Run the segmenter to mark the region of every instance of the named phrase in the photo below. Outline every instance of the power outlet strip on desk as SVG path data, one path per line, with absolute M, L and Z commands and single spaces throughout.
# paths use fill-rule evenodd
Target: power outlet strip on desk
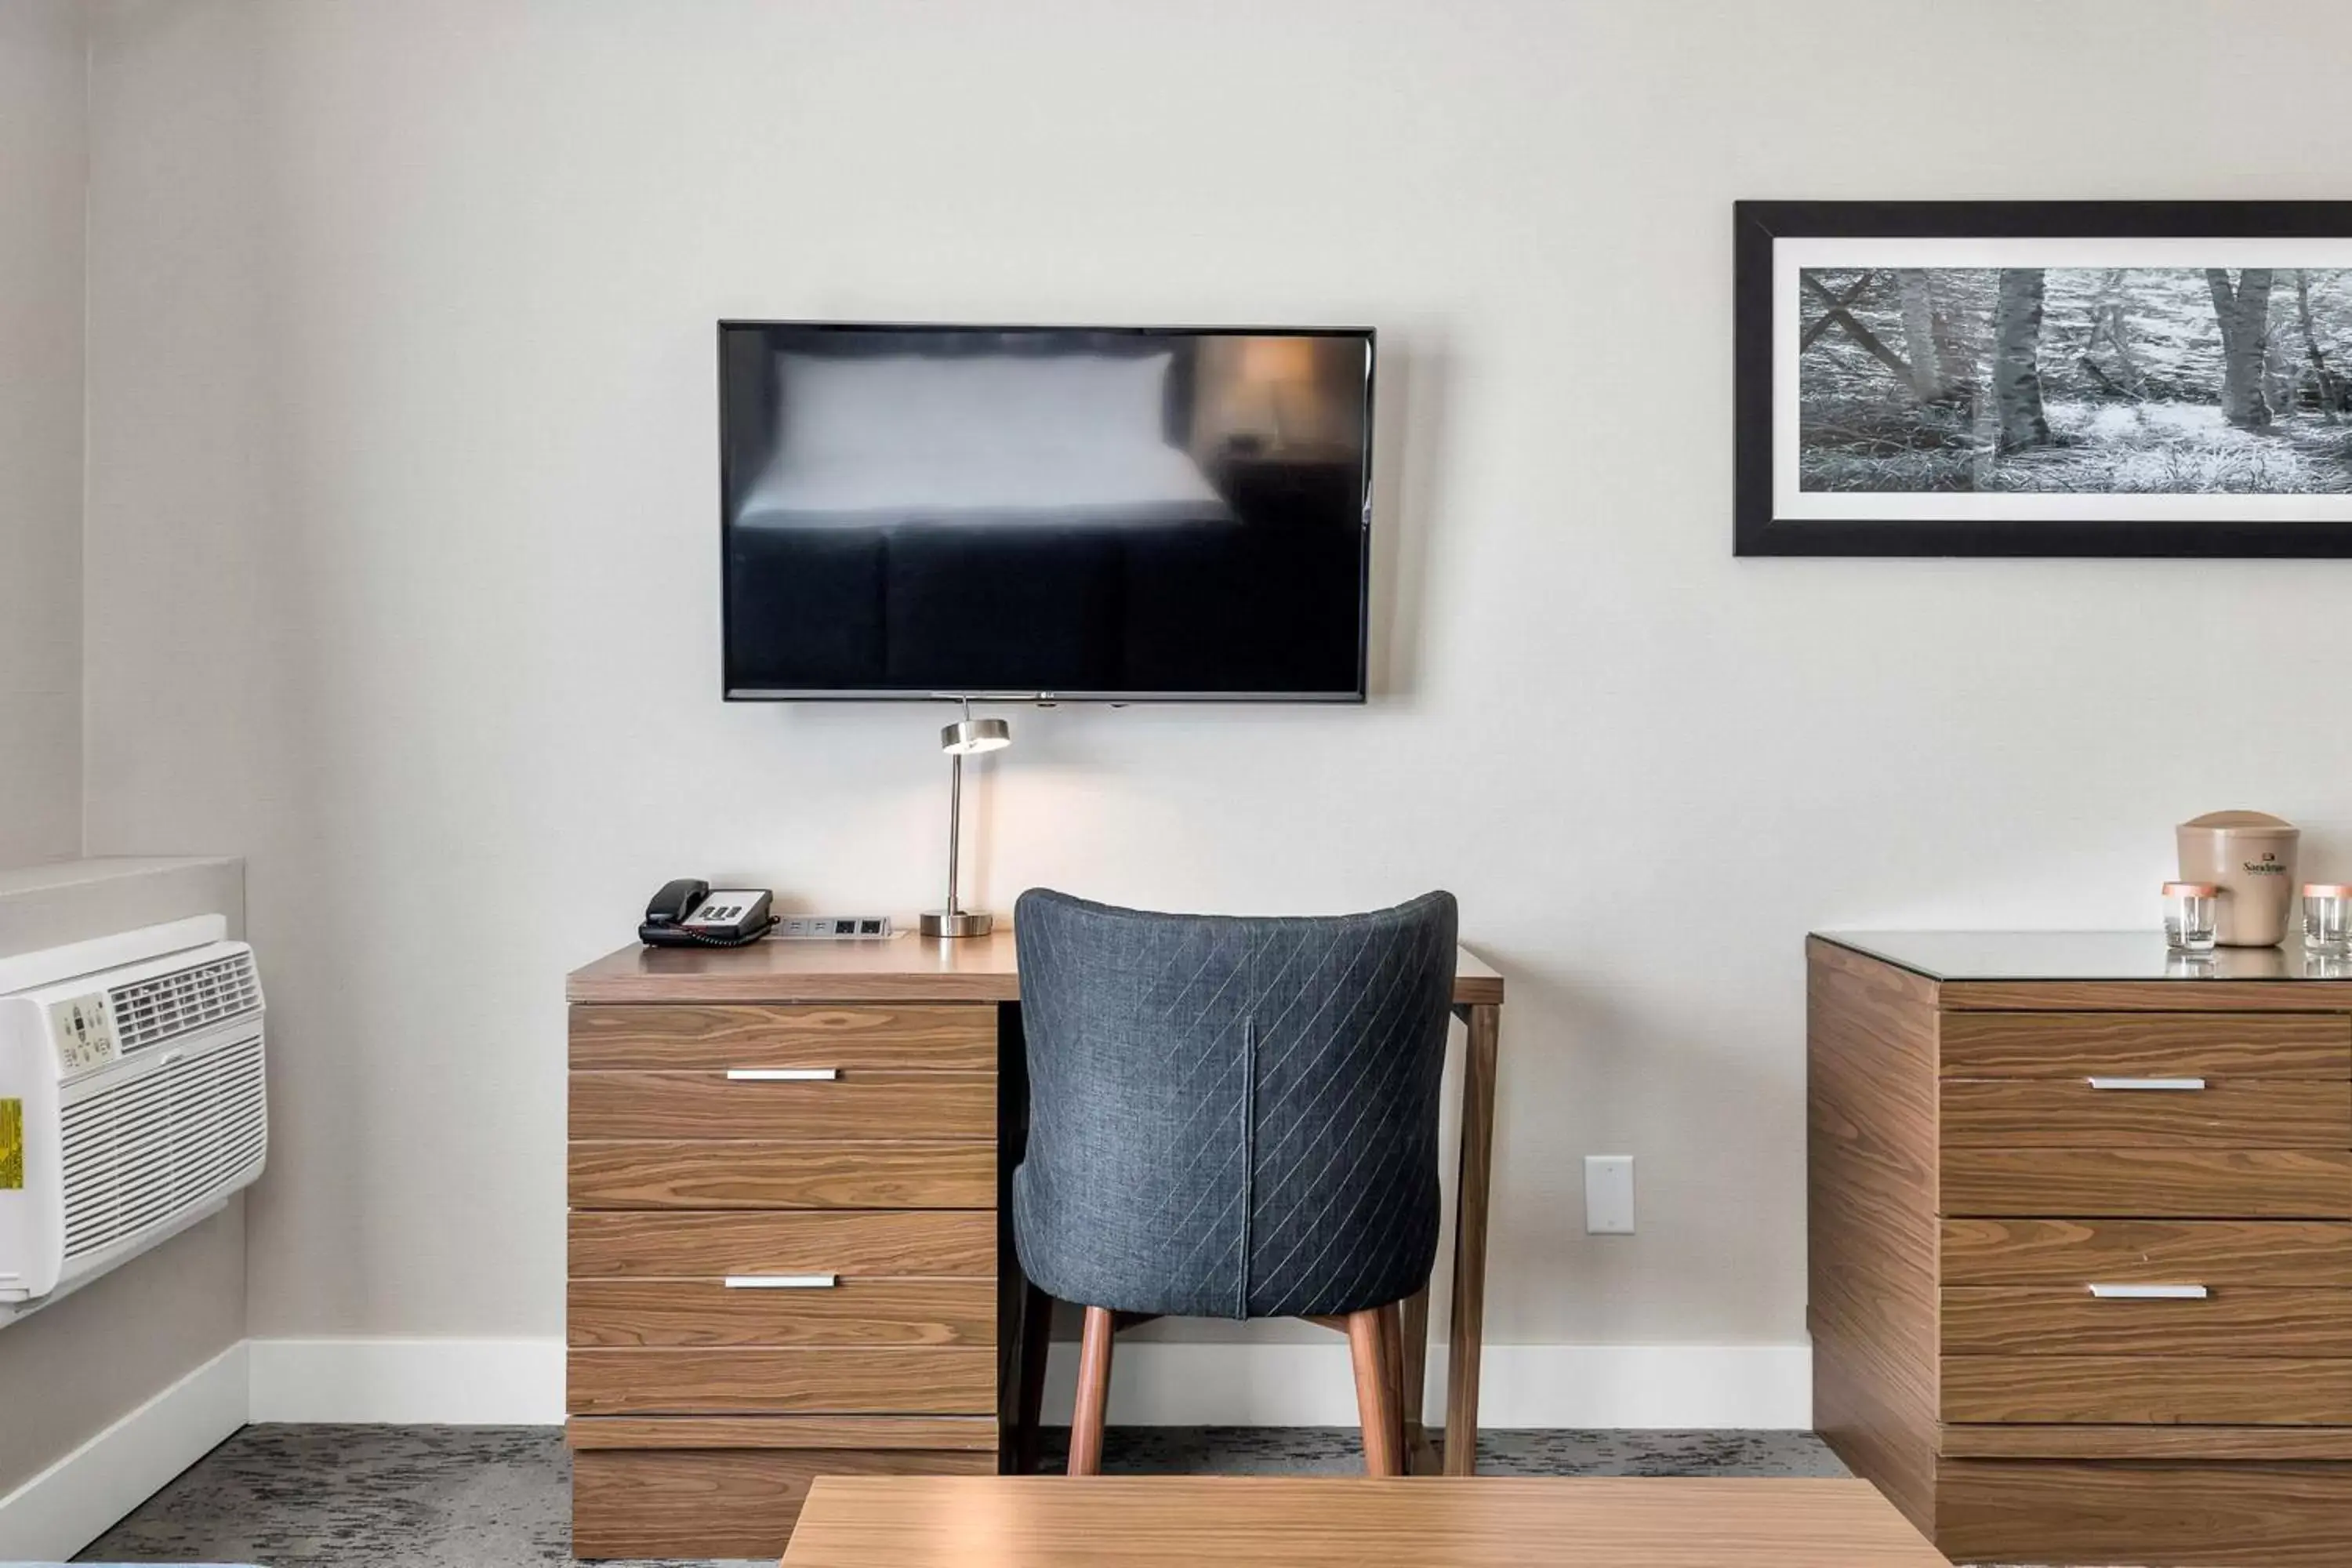
M 770 934 L 770 940 L 824 941 L 887 939 L 898 934 L 889 916 L 841 917 L 811 915 L 783 917 Z

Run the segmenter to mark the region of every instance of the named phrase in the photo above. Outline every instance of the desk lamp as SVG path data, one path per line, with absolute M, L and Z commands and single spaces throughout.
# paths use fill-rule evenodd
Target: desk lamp
M 925 937 L 957 938 L 987 935 L 993 928 L 993 915 L 988 912 L 962 911 L 958 906 L 958 875 L 962 758 L 1002 749 L 1011 744 L 1009 724 L 1002 718 L 972 719 L 968 700 L 964 700 L 962 719 L 942 728 L 940 745 L 950 760 L 950 804 L 945 907 L 940 910 L 921 912 L 919 928 Z

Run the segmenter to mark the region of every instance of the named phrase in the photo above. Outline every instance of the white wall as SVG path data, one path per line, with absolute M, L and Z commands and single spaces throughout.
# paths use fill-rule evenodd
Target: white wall
M 1801 934 L 1811 926 L 2143 924 L 2179 816 L 2243 804 L 2298 817 L 2352 870 L 2352 732 L 2314 630 L 2340 621 L 2352 566 L 2326 563 L 1733 560 L 1730 552 L 1730 205 L 1736 197 L 2289 197 L 2340 195 L 2340 81 L 2352 12 L 2315 1 L 2247 17 L 2201 0 L 1727 4 L 1012 0 L 986 6 L 765 0 L 102 0 L 94 72 L 90 595 L 110 617 L 89 651 L 91 845 L 247 847 L 255 938 L 272 957 L 278 1146 L 251 1212 L 256 1334 L 552 1335 L 562 1316 L 562 971 L 624 940 L 652 886 L 685 872 L 772 882 L 802 906 L 914 909 L 934 895 L 941 784 L 930 712 L 719 703 L 712 320 L 731 316 L 1375 322 L 1383 330 L 1387 508 L 1379 519 L 1378 699 L 1367 709 L 1024 711 L 980 795 L 982 893 L 999 909 L 1034 881 L 1155 906 L 1328 910 L 1452 887 L 1469 942 L 1508 972 L 1490 1342 L 1789 1343 L 1803 1334 Z M 1642 1233 L 1580 1236 L 1580 1154 L 1640 1157 Z M 2171 657 L 2182 626 L 2210 629 L 2203 661 Z
M 79 0 L 9 0 L 0 6 L 0 868 L 73 855 L 79 848 L 81 830 L 81 582 L 86 26 Z

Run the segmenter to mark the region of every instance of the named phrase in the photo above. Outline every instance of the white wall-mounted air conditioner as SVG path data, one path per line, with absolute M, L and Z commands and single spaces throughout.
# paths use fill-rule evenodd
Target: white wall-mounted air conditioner
M 0 1319 L 47 1302 L 222 1207 L 229 1195 L 261 1173 L 268 1142 L 262 993 L 250 947 L 225 939 L 226 921 L 208 915 L 0 960 Z

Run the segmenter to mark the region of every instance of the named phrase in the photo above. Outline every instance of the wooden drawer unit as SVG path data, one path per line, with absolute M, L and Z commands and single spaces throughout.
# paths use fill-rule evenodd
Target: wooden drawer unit
M 1811 1262 L 1816 1421 L 1848 1465 L 1880 1486 L 1954 1561 L 2234 1565 L 2277 1568 L 2352 1562 L 2352 984 L 2003 980 L 1914 966 L 1817 937 L 1809 948 Z M 2053 970 L 2022 936 L 2010 941 L 2018 973 Z M 1982 952 L 1980 941 L 1920 939 L 1922 952 Z
M 901 1005 L 815 1000 L 787 1005 L 666 1001 L 580 1005 L 571 1008 L 567 1407 L 572 1414 L 575 1556 L 778 1557 L 809 1484 L 820 1473 L 992 1472 L 1000 1466 L 1001 1259 L 997 1007 L 992 1004 Z

